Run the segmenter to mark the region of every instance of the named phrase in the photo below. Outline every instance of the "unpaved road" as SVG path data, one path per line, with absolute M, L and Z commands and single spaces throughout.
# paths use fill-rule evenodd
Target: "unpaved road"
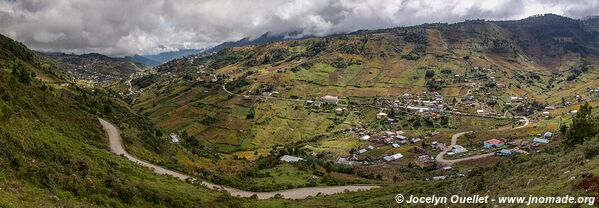
M 381 188 L 377 185 L 355 185 L 339 186 L 317 187 L 312 187 L 300 188 L 271 192 L 254 192 L 241 190 L 234 188 L 223 186 L 208 182 L 203 181 L 200 183 L 210 189 L 217 190 L 225 190 L 233 196 L 244 197 L 249 197 L 256 195 L 258 199 L 266 199 L 271 198 L 278 194 L 280 194 L 283 198 L 292 199 L 304 199 L 309 196 L 314 196 L 318 194 L 329 195 L 346 192 L 347 191 L 363 191 L 375 188 Z M 108 133 L 110 148 L 112 152 L 118 155 L 122 155 L 131 161 L 152 169 L 155 173 L 172 176 L 184 181 L 188 179 L 194 179 L 191 176 L 167 169 L 142 160 L 135 157 L 126 152 L 122 144 L 122 139 L 120 136 L 119 130 L 113 125 L 104 119 L 99 118 L 99 120 L 104 129 Z
M 480 159 L 494 155 L 494 152 L 478 155 L 467 157 L 456 159 L 444 159 L 444 155 L 452 149 L 457 143 L 457 139 L 462 136 L 468 133 L 471 133 L 471 131 L 467 131 L 469 132 L 463 132 L 457 133 L 452 135 L 451 141 L 451 145 L 450 146 L 446 148 L 435 157 L 435 159 L 439 164 L 444 165 L 451 165 L 455 163 L 464 161 Z M 526 122 L 522 125 L 514 128 L 512 129 L 518 129 L 526 127 L 530 122 L 528 118 L 523 116 L 521 116 L 517 118 L 519 118 L 525 121 Z M 500 129 L 495 129 L 498 130 Z

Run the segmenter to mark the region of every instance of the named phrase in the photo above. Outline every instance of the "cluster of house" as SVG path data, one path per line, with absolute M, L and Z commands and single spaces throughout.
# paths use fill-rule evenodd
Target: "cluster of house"
M 530 142 L 520 142 L 512 141 L 508 142 L 504 139 L 495 139 L 497 138 L 487 140 L 483 142 L 483 146 L 485 149 L 502 148 L 495 154 L 502 156 L 506 156 L 518 154 L 527 154 L 529 153 L 521 148 L 531 149 L 532 147 L 541 145 L 548 144 L 553 137 L 554 136 L 552 132 L 545 132 L 544 134 L 540 134 L 535 136 Z M 511 149 L 504 147 L 509 146 L 516 146 Z
M 381 132 L 376 135 L 377 139 L 372 138 L 376 136 L 365 131 L 361 131 L 363 132 L 358 132 L 360 141 L 372 141 L 381 144 L 390 145 L 394 148 L 398 148 L 402 145 L 407 144 L 413 144 L 417 143 L 422 142 L 422 138 L 410 138 L 404 135 L 404 131 L 387 131 Z M 399 153 L 391 155 L 385 156 L 381 159 L 386 162 L 393 161 L 399 159 L 403 157 L 403 155 Z M 363 154 L 368 151 L 376 149 L 376 147 L 370 145 L 365 148 L 363 148 L 357 151 L 358 154 Z
M 547 106 L 544 108 L 544 112 L 543 110 L 542 114 L 545 118 L 549 118 L 551 117 L 550 114 L 551 116 L 550 112 L 551 110 L 555 110 L 557 108 L 553 106 Z
M 374 140 L 370 139 L 375 136 L 374 135 L 370 133 L 364 131 L 362 132 L 358 132 L 359 136 L 360 134 L 359 140 L 362 141 L 373 141 L 386 144 L 395 147 L 395 148 L 400 147 L 401 144 L 412 144 L 417 143 L 422 141 L 422 139 L 420 138 L 409 138 L 405 136 L 403 131 L 385 131 L 378 134 L 378 139 Z
M 320 100 L 314 101 L 316 100 L 306 100 L 306 104 L 313 106 L 319 107 L 323 104 L 333 105 L 337 105 L 338 104 L 340 100 L 337 96 L 326 95 L 322 97 L 321 96 Z
M 433 112 L 438 113 L 442 112 L 446 105 L 444 102 L 444 97 L 440 93 L 436 92 L 426 92 L 420 95 L 404 94 L 396 100 L 395 99 L 392 106 L 395 108 L 405 107 L 407 109 L 411 111 L 422 113 L 427 112 Z

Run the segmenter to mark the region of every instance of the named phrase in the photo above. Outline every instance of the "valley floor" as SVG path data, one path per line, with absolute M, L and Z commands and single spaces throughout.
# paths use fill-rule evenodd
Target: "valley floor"
M 201 184 L 206 187 L 213 190 L 224 190 L 233 196 L 235 196 L 247 198 L 255 195 L 259 199 L 265 199 L 272 198 L 279 195 L 283 198 L 290 199 L 304 199 L 310 196 L 323 195 L 329 195 L 348 192 L 368 190 L 381 187 L 377 185 L 355 185 L 339 186 L 317 187 L 313 187 L 299 188 L 287 190 L 271 192 L 255 192 L 247 191 L 215 184 L 210 182 L 202 181 Z M 109 137 L 110 148 L 113 153 L 124 156 L 125 158 L 138 164 L 149 168 L 159 174 L 172 176 L 184 181 L 195 182 L 196 179 L 188 175 L 182 174 L 147 162 L 130 155 L 124 148 L 122 144 L 122 139 L 117 128 L 106 120 L 100 118 L 99 120 Z

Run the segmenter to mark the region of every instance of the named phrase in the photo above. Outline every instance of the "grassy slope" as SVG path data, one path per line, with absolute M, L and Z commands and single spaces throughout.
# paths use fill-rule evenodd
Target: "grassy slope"
M 80 206 L 135 207 L 165 206 L 170 207 L 213 206 L 228 206 L 227 196 L 164 176 L 159 176 L 108 151 L 106 136 L 97 119 L 98 116 L 109 119 L 122 129 L 125 138 L 141 142 L 140 146 L 161 147 L 152 143 L 158 137 L 146 132 L 160 133 L 151 124 L 132 113 L 118 99 L 108 95 L 102 91 L 60 86 L 48 82 L 48 78 L 57 83 L 62 83 L 69 77 L 64 72 L 40 58 L 24 46 L 0 35 L 0 167 L 0 207 L 57 207 Z M 41 81 L 35 80 L 28 84 L 19 81 L 9 72 L 19 62 L 25 70 L 34 72 Z
M 530 51 L 522 41 L 511 36 L 515 34 L 530 35 L 536 30 L 525 26 L 516 30 L 502 23 L 486 22 L 468 22 L 450 25 L 431 25 L 418 27 L 400 28 L 348 35 L 278 42 L 264 45 L 228 49 L 213 55 L 204 55 L 170 62 L 157 68 L 159 74 L 135 101 L 134 108 L 142 111 L 158 126 L 169 132 L 189 134 L 202 145 L 209 147 L 231 162 L 214 161 L 180 148 L 175 150 L 176 161 L 133 145 L 129 146 L 136 155 L 187 172 L 196 173 L 203 169 L 227 175 L 234 175 L 242 169 L 253 166 L 251 161 L 231 160 L 236 155 L 252 160 L 268 152 L 273 145 L 304 141 L 315 153 L 330 153 L 334 156 L 346 156 L 350 149 L 362 148 L 366 143 L 356 142 L 356 135 L 328 136 L 316 142 L 305 142 L 311 138 L 348 127 L 363 126 L 379 130 L 416 128 L 418 133 L 430 132 L 440 127 L 414 127 L 410 125 L 412 117 L 404 116 L 397 126 L 381 125 L 374 118 L 380 110 L 368 107 L 377 96 L 396 96 L 405 93 L 421 93 L 427 91 L 425 71 L 435 71 L 435 78 L 445 81 L 441 94 L 449 101 L 453 98 L 460 99 L 471 88 L 454 79 L 454 75 L 468 75 L 483 85 L 492 77 L 507 87 L 490 90 L 497 96 L 499 104 L 493 109 L 502 113 L 511 96 L 527 96 L 540 103 L 555 104 L 561 102 L 561 97 L 571 100 L 574 94 L 585 94 L 589 87 L 594 86 L 597 67 L 590 54 L 585 61 L 575 50 L 562 50 L 562 65 L 554 65 L 555 57 L 546 57 Z M 229 87 L 232 92 L 243 94 L 257 94 L 269 90 L 278 90 L 283 98 L 295 97 L 315 100 L 326 94 L 342 96 L 361 105 L 343 115 L 336 115 L 332 109 L 314 109 L 302 103 L 271 99 L 265 101 L 229 95 L 219 88 L 224 82 L 196 81 L 198 75 L 206 71 L 226 79 L 249 81 L 248 85 Z M 508 124 L 510 120 L 498 121 L 473 117 L 451 117 L 449 128 L 439 130 L 451 132 L 463 127 L 482 130 Z M 572 66 L 588 61 L 590 69 L 571 81 L 567 80 Z M 544 40 L 533 47 L 568 47 Z M 489 97 L 480 91 L 470 94 L 484 101 Z M 476 107 L 463 107 L 464 112 L 476 113 Z M 377 153 L 395 153 L 386 146 Z M 246 118 L 250 110 L 256 111 L 254 118 Z M 590 48 L 595 47 L 593 40 L 585 40 Z M 482 68 L 495 68 L 492 73 L 485 72 Z M 444 69 L 451 69 L 449 74 L 440 73 Z M 552 78 L 554 85 L 547 85 Z
M 327 94 L 359 98 L 372 98 L 376 96 L 390 96 L 427 91 L 425 71 L 430 70 L 437 72 L 435 78 L 446 82 L 441 92 L 448 99 L 463 96 L 469 87 L 454 80 L 452 75 L 480 75 L 483 85 L 490 76 L 508 87 L 494 91 L 502 103 L 509 102 L 509 96 L 527 96 L 541 103 L 556 104 L 563 98 L 571 99 L 574 94 L 585 95 L 589 88 L 596 85 L 597 68 L 591 60 L 596 54 L 588 54 L 588 61 L 580 57 L 572 47 L 549 41 L 553 36 L 568 35 L 550 31 L 535 47 L 571 47 L 562 51 L 564 62 L 558 67 L 536 63 L 537 59 L 549 59 L 535 53 L 517 38 L 510 39 L 514 34 L 531 35 L 538 29 L 538 25 L 529 26 L 516 23 L 468 22 L 451 25 L 439 25 L 408 28 L 396 28 L 368 33 L 293 41 L 285 41 L 259 46 L 251 46 L 221 51 L 214 55 L 173 62 L 157 69 L 163 72 L 172 72 L 176 75 L 165 80 L 159 79 L 138 98 L 135 106 L 148 114 L 154 123 L 170 131 L 186 131 L 225 152 L 242 151 L 255 148 L 267 148 L 272 145 L 264 136 L 276 134 L 280 130 L 313 124 L 326 127 L 328 115 L 310 115 L 302 109 L 297 110 L 294 104 L 271 100 L 267 104 L 252 102 L 228 95 L 216 87 L 219 83 L 208 84 L 209 87 L 200 87 L 187 77 L 195 77 L 198 71 L 211 71 L 220 76 L 236 79 L 240 78 L 249 81 L 250 85 L 230 90 L 243 94 L 263 91 L 266 85 L 280 92 L 282 97 L 298 97 L 306 99 L 316 99 Z M 298 141 L 301 137 L 322 134 L 319 128 L 308 128 L 288 135 L 274 135 L 282 141 Z M 572 66 L 586 61 L 590 68 L 575 80 L 567 81 Z M 252 121 L 245 119 L 243 113 L 254 107 L 259 116 Z M 213 125 L 203 125 L 200 121 L 207 117 L 216 118 L 219 122 Z M 596 44 L 594 39 L 575 40 L 588 42 L 589 51 L 593 51 Z M 481 68 L 497 68 L 493 74 L 485 74 Z M 573 23 L 565 20 L 567 24 L 555 26 L 559 28 L 571 28 Z M 547 86 L 555 70 L 562 72 L 553 78 L 553 85 Z M 577 28 L 574 35 L 583 34 L 588 36 L 587 31 Z M 450 69 L 451 73 L 447 75 L 440 73 L 441 69 Z M 545 19 L 526 20 L 545 24 Z M 259 118 L 270 118 L 272 122 L 265 123 Z M 484 94 L 474 94 L 480 98 L 485 98 Z M 547 17 L 547 21 L 559 21 Z M 281 107 L 291 105 L 292 109 Z M 476 111 L 473 107 L 467 111 Z M 512 25 L 521 26 L 514 29 Z M 539 76 L 533 80 L 532 75 Z
M 37 206 L 73 206 L 94 204 L 104 206 L 148 206 L 161 204 L 171 206 L 200 203 L 206 203 L 217 198 L 220 194 L 203 189 L 166 177 L 156 175 L 149 171 L 108 152 L 106 137 L 95 116 L 79 109 L 78 104 L 50 89 L 44 91 L 35 86 L 27 86 L 17 82 L 8 73 L 0 72 L 0 98 L 4 109 L 10 109 L 11 116 L 4 119 L 0 125 L 0 141 L 2 147 L 0 165 L 3 170 L 0 179 L 0 194 L 4 205 L 13 205 L 30 207 Z
M 461 165 L 456 168 L 465 174 L 465 177 L 455 177 L 440 181 L 413 181 L 399 182 L 394 185 L 372 191 L 331 196 L 322 196 L 300 201 L 278 200 L 251 202 L 248 207 L 256 206 L 273 207 L 281 206 L 298 207 L 392 207 L 397 205 L 394 200 L 394 196 L 401 193 L 405 196 L 412 194 L 416 196 L 450 196 L 456 194 L 463 196 L 475 194 L 489 195 L 493 197 L 500 196 L 526 196 L 530 194 L 538 196 L 599 196 L 599 192 L 595 187 L 599 184 L 593 183 L 589 189 L 580 187 L 581 182 L 589 180 L 594 176 L 599 175 L 599 160 L 595 158 L 586 158 L 583 153 L 583 146 L 597 145 L 597 139 L 586 143 L 573 150 L 565 151 L 559 144 L 555 144 L 538 152 L 530 155 L 513 157 L 502 161 L 490 167 L 477 168 L 467 165 Z M 532 207 L 546 207 L 551 205 L 543 204 L 532 205 Z M 468 205 L 471 207 L 490 206 L 488 205 Z M 517 205 L 506 205 L 510 207 L 521 207 Z

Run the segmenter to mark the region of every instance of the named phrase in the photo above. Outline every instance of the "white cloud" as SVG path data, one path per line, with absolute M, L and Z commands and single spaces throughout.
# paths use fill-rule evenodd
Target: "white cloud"
M 517 19 L 540 13 L 554 13 L 579 18 L 597 14 L 599 10 L 598 0 L 579 0 L 575 1 L 557 0 L 367 0 L 222 0 L 206 0 L 202 1 L 188 0 L 54 0 L 0 0 L 0 32 L 18 40 L 37 50 L 74 52 L 78 53 L 97 52 L 112 55 L 125 55 L 139 53 L 154 53 L 182 48 L 198 48 L 207 47 L 225 41 L 236 40 L 245 37 L 257 37 L 266 32 L 278 33 L 299 32 L 304 35 L 315 35 L 319 36 L 362 29 L 374 29 L 431 22 L 457 22 L 466 19 L 482 18 L 487 19 Z

